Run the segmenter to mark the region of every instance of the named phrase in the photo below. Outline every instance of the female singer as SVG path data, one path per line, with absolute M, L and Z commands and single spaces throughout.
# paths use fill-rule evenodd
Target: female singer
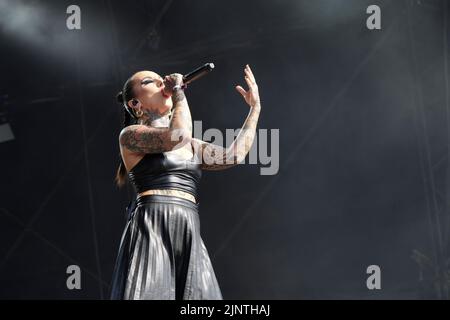
M 113 275 L 111 299 L 149 299 L 166 300 L 173 299 L 182 300 L 223 299 L 208 253 L 200 234 L 200 230 L 198 188 L 201 176 L 201 170 L 223 170 L 236 165 L 244 160 L 253 142 L 261 107 L 257 84 L 248 64 L 244 70 L 248 91 L 239 86 L 235 87 L 251 108 L 239 134 L 228 148 L 224 148 L 192 137 L 192 120 L 182 81 L 182 75 L 176 73 L 163 78 L 153 71 L 140 71 L 130 77 L 117 97 L 124 107 L 124 126 L 119 136 L 120 151 L 122 160 L 117 173 L 116 180 L 119 186 L 125 185 L 127 175 L 137 192 L 136 205 L 129 217 L 122 237 Z

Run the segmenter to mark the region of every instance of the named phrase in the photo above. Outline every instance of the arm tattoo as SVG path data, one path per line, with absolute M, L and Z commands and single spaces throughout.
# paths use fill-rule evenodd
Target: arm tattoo
M 151 128 L 140 125 L 132 125 L 123 129 L 120 135 L 120 143 L 128 149 L 133 152 L 140 153 L 158 153 L 170 147 L 170 144 L 167 138 L 168 134 L 168 130 L 165 128 Z
M 174 103 L 175 103 L 184 99 L 185 97 L 184 91 L 180 89 L 173 91 L 172 99 Z
M 202 144 L 202 161 L 201 168 L 205 170 L 223 170 L 234 166 L 242 162 L 245 158 L 252 146 L 256 132 L 256 129 L 260 112 L 260 106 L 256 105 L 255 107 L 252 107 L 238 135 L 231 145 L 227 149 L 210 143 L 204 142 Z
M 182 90 L 178 90 L 174 92 L 172 97 L 174 105 L 173 115 L 170 121 L 169 128 L 159 128 L 142 125 L 132 125 L 123 129 L 119 138 L 120 143 L 132 152 L 141 153 L 160 153 L 176 149 L 181 147 L 190 141 L 192 137 L 192 120 L 187 100 Z
M 192 120 L 190 111 L 188 103 L 183 90 L 179 89 L 174 92 L 172 96 L 172 99 L 174 107 L 173 115 L 171 121 L 170 128 L 175 129 L 186 130 L 189 136 L 192 137 Z

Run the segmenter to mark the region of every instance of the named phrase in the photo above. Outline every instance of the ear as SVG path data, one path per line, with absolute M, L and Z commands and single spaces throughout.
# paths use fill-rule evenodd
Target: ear
M 134 99 L 129 100 L 127 104 L 131 109 L 133 109 L 137 107 L 139 107 L 140 103 L 138 100 L 133 98 Z

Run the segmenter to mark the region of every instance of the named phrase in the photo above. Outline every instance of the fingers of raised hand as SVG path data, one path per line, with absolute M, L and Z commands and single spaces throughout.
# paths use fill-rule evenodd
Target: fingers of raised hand
M 247 92 L 240 86 L 236 86 L 236 90 L 244 97 L 246 96 Z
M 251 88 L 255 85 L 248 76 L 245 76 L 245 79 L 250 90 L 251 89 L 253 89 Z
M 247 65 L 244 70 L 245 75 L 253 82 L 255 82 L 255 79 L 248 66 L 249 65 Z
M 249 65 L 247 64 L 244 70 L 246 75 L 248 76 L 250 80 L 254 83 L 256 82 L 255 78 Z

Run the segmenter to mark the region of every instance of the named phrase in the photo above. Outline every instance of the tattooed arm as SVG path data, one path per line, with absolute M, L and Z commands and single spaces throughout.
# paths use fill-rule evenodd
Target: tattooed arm
M 250 111 L 237 137 L 229 147 L 225 148 L 197 139 L 192 139 L 194 146 L 196 152 L 200 152 L 201 160 L 201 168 L 204 170 L 223 170 L 234 166 L 242 162 L 248 153 L 253 143 L 256 132 L 256 129 L 261 107 L 258 89 L 254 76 L 248 64 L 245 69 L 245 79 L 249 87 L 249 91 L 245 91 L 241 86 L 237 86 L 236 89 L 244 98 L 248 105 L 250 105 Z
M 141 153 L 159 153 L 174 150 L 180 148 L 191 141 L 192 137 L 192 122 L 190 110 L 185 96 L 183 90 L 177 89 L 172 93 L 173 109 L 173 114 L 168 128 L 157 128 L 145 125 L 131 125 L 124 128 L 121 132 L 119 138 L 120 144 L 132 152 Z M 166 85 L 171 91 L 174 85 L 181 83 L 181 75 L 175 74 L 170 76 L 174 80 Z
M 201 169 L 206 170 L 223 170 L 234 166 L 242 162 L 245 158 L 252 146 L 256 131 L 256 128 L 261 108 L 259 105 L 251 108 L 248 116 L 243 125 L 241 130 L 236 138 L 230 146 L 226 148 L 194 138 L 192 140 L 195 150 L 201 152 Z

